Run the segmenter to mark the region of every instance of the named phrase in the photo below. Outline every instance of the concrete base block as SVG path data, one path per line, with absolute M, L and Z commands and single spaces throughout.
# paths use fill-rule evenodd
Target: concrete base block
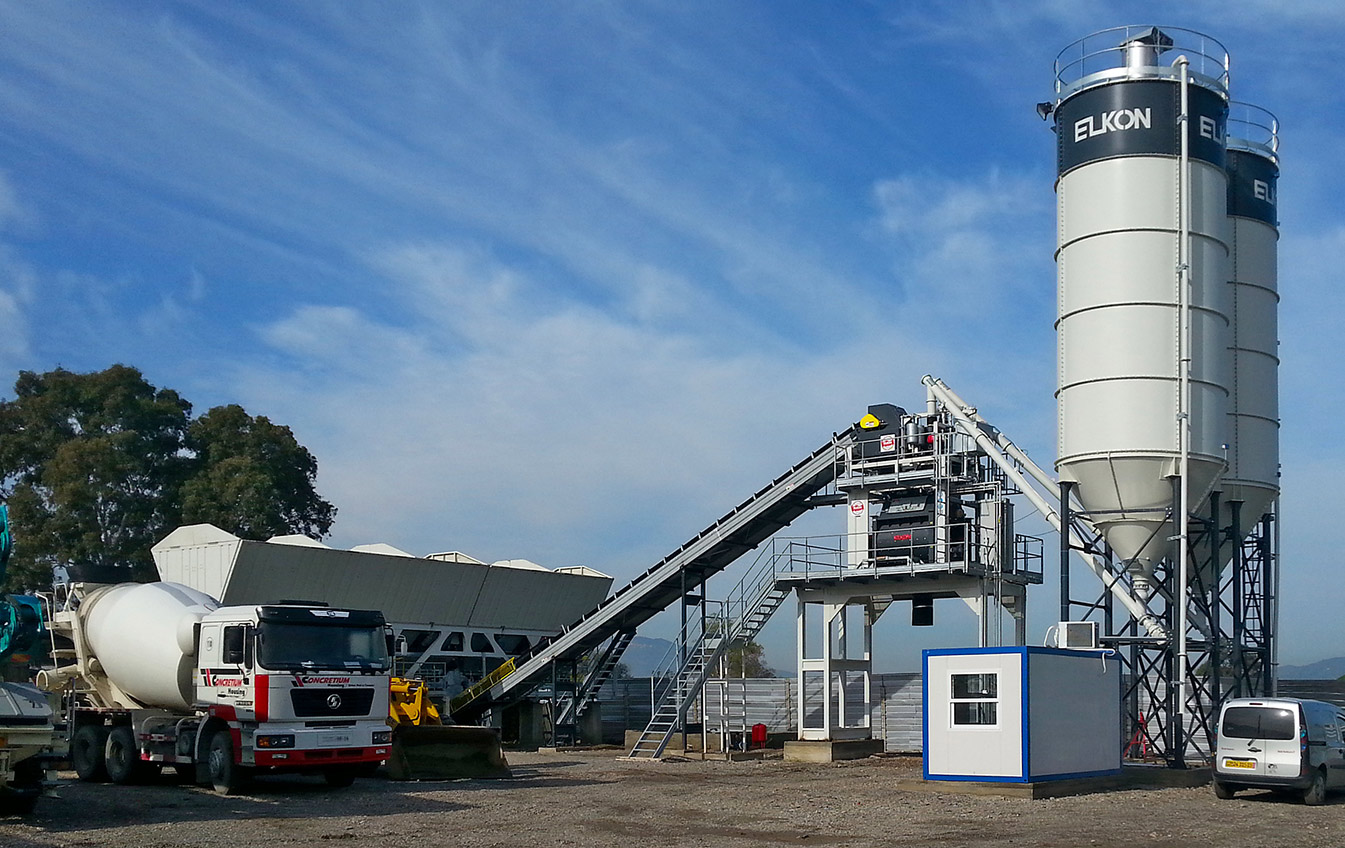
M 819 763 L 865 758 L 870 756 L 885 753 L 885 742 L 880 739 L 861 739 L 863 740 L 819 741 L 788 741 L 784 743 L 784 761 Z

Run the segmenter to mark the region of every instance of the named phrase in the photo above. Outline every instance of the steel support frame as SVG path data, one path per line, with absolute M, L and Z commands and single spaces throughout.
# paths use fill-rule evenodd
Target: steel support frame
M 1165 763 L 1175 769 L 1209 759 L 1214 739 L 1214 717 L 1225 698 L 1269 696 L 1275 693 L 1274 661 L 1278 626 L 1275 590 L 1279 558 L 1276 507 L 1244 528 L 1240 501 L 1222 505 L 1214 492 L 1207 507 L 1208 514 L 1191 516 L 1188 560 L 1190 609 L 1209 624 L 1208 636 L 1190 626 L 1187 636 L 1187 669 L 1179 669 L 1175 637 L 1164 641 L 1144 636 L 1133 617 L 1117 625 L 1109 591 L 1104 587 L 1092 595 L 1071 576 L 1072 554 L 1101 556 L 1115 576 L 1125 580 L 1125 569 L 1095 535 L 1079 547 L 1062 534 L 1060 598 L 1061 620 L 1097 620 L 1104 646 L 1116 650 L 1124 665 L 1122 757 L 1129 760 Z M 1179 618 L 1172 602 L 1180 570 L 1170 555 L 1155 570 L 1152 607 L 1169 633 L 1175 633 Z M 1063 482 L 1060 487 L 1062 520 L 1082 530 L 1070 506 L 1071 483 Z M 1186 678 L 1185 724 L 1175 720 L 1183 712 L 1177 702 L 1179 673 Z

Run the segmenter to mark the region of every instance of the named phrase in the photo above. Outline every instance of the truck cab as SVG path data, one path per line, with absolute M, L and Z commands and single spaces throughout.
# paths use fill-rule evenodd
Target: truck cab
M 1290 698 L 1243 698 L 1229 700 L 1222 707 L 1216 728 L 1217 740 L 1212 770 L 1214 793 L 1221 799 L 1231 799 L 1238 790 L 1260 788 L 1300 794 L 1308 805 L 1323 804 L 1328 790 L 1345 786 L 1345 710 L 1325 702 Z
M 200 620 L 194 679 L 195 707 L 207 715 L 196 742 L 197 759 L 218 789 L 229 782 L 230 773 L 275 769 L 322 772 L 332 784 L 348 783 L 362 767 L 370 767 L 389 756 L 390 731 L 387 725 L 390 665 L 384 619 L 379 611 L 331 609 L 306 603 L 219 608 Z

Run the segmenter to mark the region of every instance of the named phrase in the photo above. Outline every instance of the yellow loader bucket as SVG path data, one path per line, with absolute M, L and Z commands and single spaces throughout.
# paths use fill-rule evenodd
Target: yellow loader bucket
M 472 726 L 400 724 L 393 728 L 391 753 L 386 766 L 389 778 L 395 780 L 441 780 L 465 778 L 509 778 L 511 773 L 502 751 L 499 732 L 496 728 Z

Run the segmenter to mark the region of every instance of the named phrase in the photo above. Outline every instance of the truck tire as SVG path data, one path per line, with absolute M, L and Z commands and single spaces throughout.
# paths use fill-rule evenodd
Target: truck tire
M 42 786 L 45 770 L 41 762 L 34 757 L 14 765 L 15 780 L 6 787 L 0 788 L 0 816 L 26 816 L 33 812 L 42 793 Z
M 217 731 L 211 739 L 207 756 L 207 763 L 210 780 L 216 792 L 222 795 L 232 795 L 239 794 L 249 781 L 252 769 L 236 764 L 234 757 L 234 748 L 230 731 L 226 728 Z
M 105 769 L 110 780 L 115 784 L 124 785 L 144 782 L 152 774 L 153 766 L 141 760 L 139 750 L 134 731 L 130 726 L 122 725 L 110 729 L 105 748 Z
M 108 777 L 106 768 L 105 751 L 108 735 L 108 729 L 101 725 L 85 724 L 77 729 L 70 746 L 70 760 L 80 780 L 88 782 L 104 782 Z
M 1308 788 L 1303 791 L 1303 801 L 1305 805 L 1312 806 L 1319 806 L 1324 804 L 1326 799 L 1326 777 L 1324 772 L 1320 769 L 1315 772 L 1311 783 Z
M 1221 800 L 1230 800 L 1234 798 L 1237 790 L 1236 786 L 1223 783 L 1215 779 L 1212 783 L 1215 796 Z
M 327 769 L 323 773 L 324 779 L 327 785 L 335 788 L 339 788 L 351 786 L 357 776 L 357 767 L 351 766 L 338 766 Z

